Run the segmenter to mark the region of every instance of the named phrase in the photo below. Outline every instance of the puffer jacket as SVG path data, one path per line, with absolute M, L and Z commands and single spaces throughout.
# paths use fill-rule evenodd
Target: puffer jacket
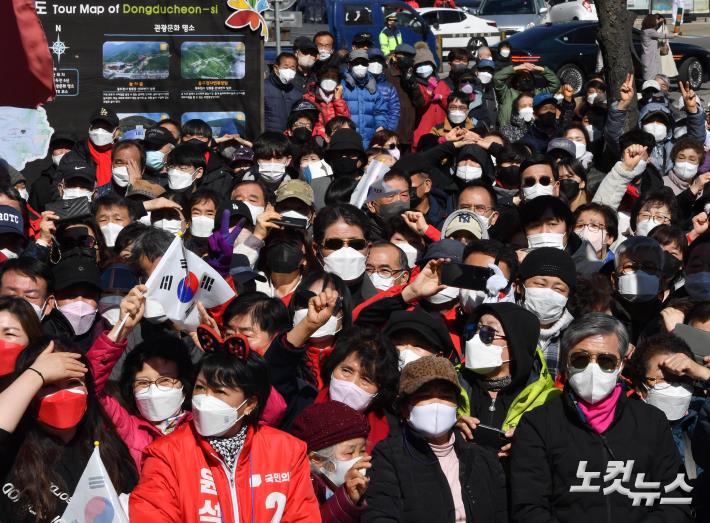
M 319 109 L 319 115 L 313 129 L 313 136 L 326 137 L 325 128 L 326 124 L 333 118 L 337 116 L 344 116 L 350 118 L 351 114 L 347 104 L 343 98 L 327 101 L 321 98 L 318 93 L 318 87 L 314 85 L 313 89 L 307 92 L 303 95 L 303 99 L 311 103 Z
M 152 523 L 156 521 L 178 523 L 195 523 L 209 521 L 226 523 L 279 521 L 293 523 L 317 523 L 321 521 L 319 506 L 312 487 L 305 443 L 281 431 L 267 427 L 256 428 L 248 427 L 243 447 L 237 458 L 235 470 L 230 473 L 224 462 L 207 440 L 200 436 L 191 422 L 148 446 L 143 453 L 145 458 L 141 480 L 131 494 L 129 502 L 129 516 L 132 523 Z
M 264 130 L 269 131 L 282 132 L 286 129 L 288 117 L 294 105 L 301 99 L 303 92 L 292 84 L 285 85 L 271 72 L 264 82 Z
M 396 131 L 398 127 L 400 114 L 400 101 L 398 93 L 393 84 L 389 81 L 384 73 L 375 76 L 379 93 L 385 100 L 387 108 L 387 122 L 385 128 L 392 131 Z
M 385 100 L 378 89 L 376 79 L 369 73 L 361 80 L 357 80 L 349 73 L 345 73 L 345 77 L 342 81 L 343 91 L 343 97 L 351 113 L 351 118 L 357 126 L 357 130 L 363 139 L 363 146 L 365 150 L 378 127 L 387 127 L 387 105 Z

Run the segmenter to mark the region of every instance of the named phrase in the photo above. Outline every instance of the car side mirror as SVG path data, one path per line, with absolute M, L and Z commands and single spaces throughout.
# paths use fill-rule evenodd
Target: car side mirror
M 540 14 L 546 14 L 548 11 L 549 10 L 547 6 L 540 8 Z

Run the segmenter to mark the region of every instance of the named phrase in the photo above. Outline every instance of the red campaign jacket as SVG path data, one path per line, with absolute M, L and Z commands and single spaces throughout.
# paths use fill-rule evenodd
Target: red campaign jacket
M 229 478 L 226 466 L 219 456 L 190 423 L 147 447 L 144 452 L 144 463 L 140 481 L 129 497 L 129 518 L 132 523 L 236 523 L 233 506 L 238 506 L 238 521 L 244 523 L 321 523 L 319 506 L 312 487 L 305 443 L 281 431 L 268 427 L 262 427 L 257 430 L 249 427 L 243 449 L 239 455 L 234 477 Z
M 312 136 L 317 136 L 326 137 L 325 129 L 326 123 L 336 116 L 344 116 L 350 118 L 351 115 L 346 102 L 342 99 L 334 99 L 329 102 L 320 99 L 312 90 L 303 94 L 303 99 L 310 102 L 319 109 L 319 115 L 313 130 Z
M 413 150 L 423 134 L 430 134 L 432 127 L 445 123 L 447 114 L 447 100 L 452 91 L 445 81 L 436 79 L 436 86 L 432 89 L 429 84 L 418 83 L 419 89 L 424 99 L 424 106 L 419 112 L 419 121 L 413 137 Z

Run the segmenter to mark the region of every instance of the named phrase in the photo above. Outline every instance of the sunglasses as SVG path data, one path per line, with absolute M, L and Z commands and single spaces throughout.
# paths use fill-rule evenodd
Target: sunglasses
M 528 188 L 533 186 L 538 183 L 544 186 L 548 186 L 551 182 L 551 178 L 548 176 L 542 176 L 537 180 L 531 177 L 525 178 L 523 181 L 523 186 Z
M 344 246 L 348 246 L 356 250 L 362 250 L 366 248 L 368 243 L 366 239 L 355 239 L 345 240 L 337 238 L 332 238 L 324 241 L 323 245 L 325 249 L 334 250 L 338 250 L 344 247 Z
M 489 345 L 496 339 L 506 339 L 506 336 L 500 335 L 497 332 L 495 328 L 489 326 L 470 323 L 465 325 L 463 336 L 464 341 L 467 341 L 471 339 L 478 333 L 480 338 L 485 344 Z
M 95 238 L 88 235 L 83 235 L 81 236 L 70 236 L 62 238 L 61 243 L 61 247 L 63 250 L 67 250 L 79 247 L 80 248 L 87 248 L 94 249 L 97 245 L 97 241 Z
M 568 364 L 570 369 L 580 370 L 584 370 L 592 361 L 596 362 L 603 372 L 610 373 L 614 372 L 617 368 L 619 364 L 619 357 L 615 355 L 606 353 L 599 354 L 594 356 L 585 351 L 579 351 L 569 355 Z

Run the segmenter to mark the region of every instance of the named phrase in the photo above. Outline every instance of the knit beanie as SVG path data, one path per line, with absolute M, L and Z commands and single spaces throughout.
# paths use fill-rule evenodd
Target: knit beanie
M 367 419 L 361 414 L 343 403 L 335 401 L 328 401 L 323 403 L 313 404 L 304 409 L 295 419 L 290 430 L 291 434 L 305 442 L 309 452 L 321 450 L 341 442 L 356 438 L 367 438 L 370 428 Z
M 414 65 L 416 66 L 423 63 L 431 62 L 432 64 L 436 63 L 433 55 L 431 51 L 426 42 L 417 42 L 415 45 L 416 52 L 414 60 Z
M 570 255 L 565 251 L 552 247 L 542 247 L 533 250 L 527 254 L 520 266 L 518 274 L 520 281 L 536 276 L 557 276 L 569 286 L 570 290 L 574 289 L 576 285 L 576 271 L 574 263 Z
M 449 360 L 441 356 L 426 356 L 411 362 L 404 366 L 401 373 L 399 385 L 399 396 L 409 396 L 415 392 L 424 385 L 433 381 L 445 381 L 451 383 L 456 389 L 460 387 L 457 374 L 454 366 Z

